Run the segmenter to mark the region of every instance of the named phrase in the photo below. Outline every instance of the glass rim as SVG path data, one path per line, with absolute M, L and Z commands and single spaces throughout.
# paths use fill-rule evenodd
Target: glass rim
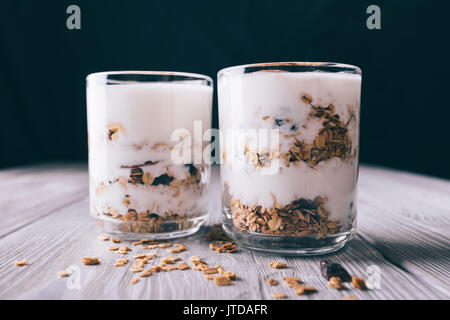
M 286 62 L 272 62 L 254 63 L 227 67 L 220 70 L 217 75 L 218 78 L 225 74 L 244 73 L 251 73 L 261 71 L 278 73 L 291 72 L 310 72 L 315 71 L 333 73 L 346 71 L 351 74 L 361 75 L 362 73 L 361 69 L 356 66 L 348 64 L 332 62 L 310 62 L 288 61 Z M 306 70 L 295 70 L 303 68 Z M 277 66 L 280 69 L 276 69 Z M 250 69 L 252 70 L 245 70 Z
M 213 82 L 212 78 L 206 75 L 195 73 L 172 71 L 153 71 L 131 70 L 126 70 L 122 71 L 106 71 L 91 73 L 86 76 L 86 83 L 88 84 L 91 82 L 101 82 L 104 84 L 116 84 L 139 83 L 164 82 L 168 83 L 178 81 L 184 81 L 201 80 L 206 81 L 206 86 L 213 86 Z M 127 76 L 143 77 L 143 80 L 112 80 L 108 79 L 108 76 L 122 76 L 120 75 Z M 144 79 L 144 77 L 152 77 L 150 76 L 161 77 L 173 77 L 173 79 L 161 80 L 154 80 Z

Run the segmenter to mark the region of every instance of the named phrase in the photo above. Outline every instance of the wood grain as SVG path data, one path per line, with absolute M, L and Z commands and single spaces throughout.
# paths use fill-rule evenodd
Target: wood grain
M 191 255 L 199 255 L 211 265 L 221 264 L 225 269 L 237 273 L 238 279 L 229 287 L 217 287 L 200 272 L 191 270 L 160 273 L 141 279 L 136 285 L 129 285 L 135 275 L 128 270 L 130 266 L 114 267 L 113 263 L 121 255 L 107 250 L 111 243 L 96 239 L 100 232 L 90 218 L 88 211 L 87 170 L 85 166 L 60 166 L 52 165 L 0 171 L 0 203 L 2 223 L 0 227 L 0 298 L 5 299 L 258 299 L 271 299 L 270 293 L 276 291 L 285 292 L 289 299 L 338 299 L 350 295 L 365 299 L 450 299 L 449 232 L 450 182 L 433 178 L 385 169 L 361 166 L 360 174 L 358 208 L 358 234 L 347 247 L 337 253 L 325 256 L 344 265 L 350 273 L 368 278 L 368 266 L 379 266 L 381 273 L 380 289 L 364 291 L 353 289 L 338 291 L 327 287 L 326 281 L 320 276 L 319 261 L 325 257 L 284 257 L 267 255 L 239 250 L 234 254 L 219 254 L 208 249 L 208 244 L 203 238 L 209 227 L 204 227 L 196 236 L 176 241 L 188 245 L 188 251 L 178 254 L 186 262 Z M 304 282 L 317 288 L 317 294 L 298 296 L 282 282 L 282 277 L 292 275 L 300 276 Z M 218 183 L 218 170 L 214 169 L 211 190 L 211 224 L 220 221 L 220 189 Z M 75 277 L 58 278 L 56 272 L 71 266 L 80 272 L 81 288 L 72 288 Z M 145 250 L 133 245 L 129 258 L 140 252 L 156 252 L 160 258 L 170 254 L 167 249 Z M 101 265 L 86 266 L 81 263 L 83 256 L 99 256 Z M 276 270 L 268 266 L 271 261 L 286 261 L 289 268 Z M 16 268 L 14 260 L 27 259 L 30 265 Z M 269 277 L 280 281 L 278 286 L 270 287 L 265 282 Z M 159 259 L 148 264 L 159 263 Z

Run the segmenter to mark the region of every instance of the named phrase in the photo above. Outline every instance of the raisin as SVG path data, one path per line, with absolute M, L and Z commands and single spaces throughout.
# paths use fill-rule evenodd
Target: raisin
M 321 272 L 323 276 L 326 280 L 330 280 L 331 277 L 336 277 L 340 278 L 343 282 L 350 282 L 352 279 L 350 275 L 340 264 L 332 262 L 326 260 L 322 260 L 320 263 Z
M 284 120 L 282 119 L 275 119 L 275 124 L 278 126 L 282 126 L 284 124 Z
M 174 178 L 170 176 L 167 174 L 163 174 L 155 178 L 153 182 L 152 181 L 152 186 L 156 186 L 161 184 L 164 185 L 168 185 Z
M 132 183 L 142 183 L 142 179 L 143 171 L 141 168 L 133 168 L 131 171 L 130 178 Z
M 189 172 L 191 176 L 196 176 L 196 175 L 198 171 L 198 169 L 192 164 L 186 164 L 184 165 L 189 167 Z

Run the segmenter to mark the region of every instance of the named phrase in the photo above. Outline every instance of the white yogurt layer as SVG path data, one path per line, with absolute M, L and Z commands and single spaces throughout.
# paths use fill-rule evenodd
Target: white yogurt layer
M 211 125 L 212 88 L 198 84 L 153 82 L 155 83 L 141 83 L 110 85 L 89 83 L 87 90 L 89 143 L 89 161 L 91 209 L 97 212 L 105 212 L 107 207 L 118 210 L 120 214 L 125 214 L 128 209 L 123 203 L 124 196 L 128 194 L 131 202 L 129 206 L 139 212 L 149 210 L 154 213 L 161 214 L 171 212 L 186 215 L 198 215 L 208 212 L 205 191 L 200 192 L 197 185 L 190 188 L 180 188 L 179 194 L 174 198 L 174 189 L 167 186 L 133 185 L 129 184 L 125 187 L 114 180 L 121 177 L 129 178 L 131 169 L 123 166 L 141 165 L 150 160 L 156 164 L 141 166 L 144 173 L 149 173 L 155 178 L 167 172 L 176 181 L 190 177 L 188 167 L 174 164 L 171 159 L 171 148 L 178 143 L 171 140 L 172 131 L 182 128 L 188 129 L 194 143 L 194 121 L 201 121 L 203 130 L 209 129 Z M 207 182 L 209 170 L 205 170 L 202 176 L 202 185 Z M 96 190 L 102 182 L 106 187 L 101 194 L 96 194 Z M 113 140 L 109 135 L 111 126 L 116 130 Z
M 309 117 L 311 106 L 300 98 L 305 94 L 312 96 L 312 105 L 326 107 L 333 103 L 335 112 L 345 124 L 350 118 L 350 114 L 354 113 L 355 119 L 349 122 L 348 133 L 352 143 L 351 153 L 355 156 L 345 161 L 336 157 L 321 162 L 313 167 L 300 160 L 288 166 L 280 160 L 280 168 L 276 174 L 269 175 L 261 174 L 262 169 L 251 164 L 225 164 L 222 169 L 223 182 L 228 184 L 230 195 L 249 206 L 258 205 L 269 208 L 273 205 L 273 197 L 284 206 L 299 198 L 314 199 L 317 195 L 327 198 L 326 206 L 330 213 L 329 219 L 346 223 L 355 210 L 356 187 L 358 167 L 359 116 L 361 76 L 339 73 L 311 72 L 255 72 L 247 74 L 223 74 L 219 81 L 218 95 L 219 99 L 219 117 L 221 130 L 280 129 L 279 152 L 287 152 L 295 139 L 312 143 L 322 125 L 322 120 Z M 224 143 L 227 160 L 234 155 Z M 243 156 L 235 153 L 234 157 Z

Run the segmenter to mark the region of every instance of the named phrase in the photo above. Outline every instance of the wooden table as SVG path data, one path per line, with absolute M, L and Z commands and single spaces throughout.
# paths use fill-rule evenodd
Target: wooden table
M 372 167 L 362 166 L 360 172 L 358 206 L 358 235 L 342 250 L 326 257 L 342 264 L 351 274 L 374 280 L 373 289 L 365 291 L 353 289 L 338 291 L 330 288 L 320 275 L 319 262 L 324 257 L 289 257 L 271 256 L 239 250 L 236 254 L 218 253 L 210 250 L 204 236 L 209 227 L 205 227 L 195 236 L 177 241 L 187 245 L 188 251 L 178 254 L 186 262 L 191 255 L 199 255 L 211 265 L 221 264 L 225 269 L 237 273 L 237 280 L 229 287 L 217 287 L 212 281 L 206 280 L 201 272 L 191 270 L 156 273 L 134 285 L 129 283 L 136 275 L 129 271 L 129 264 L 123 268 L 112 266 L 119 254 L 106 250 L 112 243 L 96 239 L 100 232 L 88 215 L 88 179 L 86 165 L 43 165 L 0 171 L 0 299 L 257 299 L 271 299 L 271 292 L 285 292 L 289 299 L 340 299 L 344 296 L 355 296 L 361 299 L 450 299 L 450 182 L 420 175 Z M 282 277 L 293 275 L 300 276 L 305 283 L 317 287 L 318 293 L 299 297 L 283 283 Z M 220 198 L 218 184 L 218 169 L 213 172 L 212 202 L 213 212 L 211 223 L 220 221 Z M 99 256 L 101 265 L 86 266 L 81 263 L 83 256 Z M 289 268 L 275 270 L 268 266 L 271 261 L 286 261 Z M 73 277 L 58 278 L 55 273 L 68 268 L 73 271 Z M 281 282 L 277 287 L 270 287 L 264 281 L 273 277 Z M 17 268 L 14 261 L 27 258 L 29 265 Z M 140 246 L 129 245 L 133 249 L 128 258 L 143 251 Z M 169 255 L 166 249 L 158 249 L 159 256 Z

